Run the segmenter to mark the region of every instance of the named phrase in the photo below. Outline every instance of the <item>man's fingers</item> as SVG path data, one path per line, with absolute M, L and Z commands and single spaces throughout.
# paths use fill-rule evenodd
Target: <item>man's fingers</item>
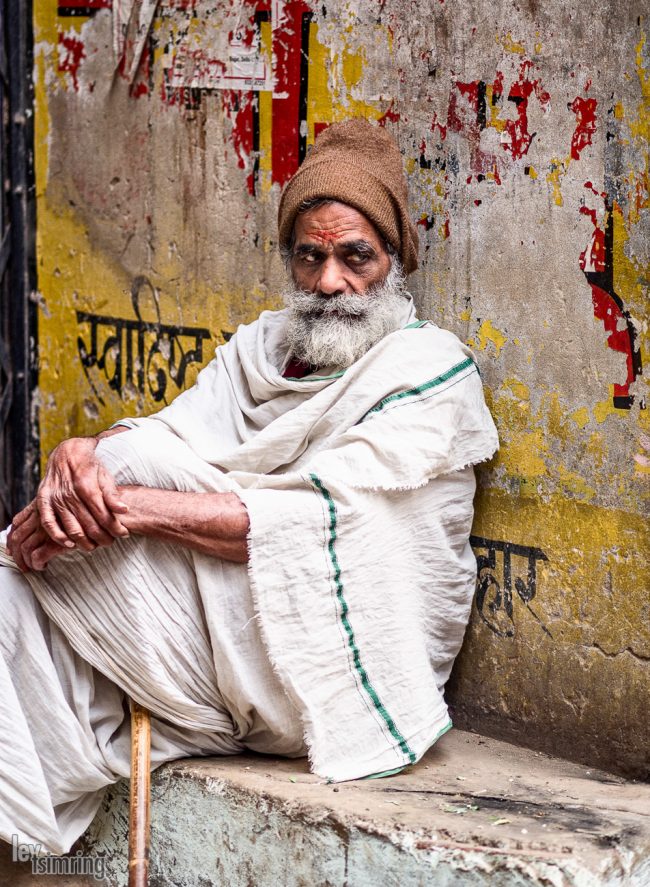
M 123 526 L 115 512 L 124 513 L 129 510 L 118 491 L 113 478 L 103 467 L 99 466 L 94 487 L 94 495 L 82 496 L 83 501 L 88 507 L 101 527 L 114 538 L 128 535 L 128 530 Z
M 96 545 L 103 546 L 107 546 L 113 543 L 115 537 L 97 521 L 91 510 L 86 507 L 85 503 L 80 503 L 76 515 L 77 518 L 82 527 L 86 537 Z
M 12 552 L 12 556 L 19 570 L 24 573 L 28 572 L 29 568 L 24 559 L 20 550 L 19 549 L 14 552 Z
M 101 465 L 98 470 L 98 483 L 102 493 L 104 501 L 110 510 L 117 514 L 122 514 L 128 512 L 128 507 L 121 497 L 114 479 L 110 473 Z
M 66 550 L 51 540 L 40 525 L 24 542 L 21 547 L 21 551 L 22 559 L 27 568 L 38 571 L 43 570 L 49 561 L 56 556 L 65 553 Z
M 69 538 L 73 540 L 77 545 L 87 551 L 92 551 L 96 546 L 108 546 L 114 541 L 114 537 L 100 526 L 84 503 L 76 502 L 74 515 L 70 510 L 61 510 L 58 515 L 60 521 Z
M 108 511 L 109 516 L 107 520 L 102 526 L 110 535 L 111 539 L 125 537 L 129 535 L 129 531 L 120 521 L 117 516 Z
M 43 504 L 39 506 L 42 527 L 51 539 L 67 548 L 71 548 L 77 545 L 87 551 L 94 550 L 95 546 L 87 537 L 81 525 L 73 513 L 59 503 L 56 512 L 49 502 Z
M 76 487 L 77 499 L 72 510 L 88 536 L 98 542 L 100 541 L 95 528 L 99 527 L 101 534 L 109 534 L 112 539 L 116 535 L 121 535 L 119 522 L 107 507 L 98 482 L 98 478 L 93 476 L 78 483 Z
M 49 542 L 53 546 L 62 552 L 65 550 L 49 539 L 43 528 L 39 524 L 30 534 L 23 538 L 20 547 L 20 556 L 27 569 L 34 569 L 33 552 L 38 548 Z
M 27 572 L 29 568 L 24 559 L 21 546 L 14 537 L 12 541 L 11 536 L 8 540 L 8 545 L 9 551 L 19 569 L 23 572 Z
M 31 556 L 32 569 L 38 571 L 42 571 L 52 559 L 64 553 L 63 549 L 46 536 L 43 542 L 32 551 Z
M 45 538 L 47 538 L 41 529 L 39 529 L 28 537 L 22 544 L 20 548 L 22 559 L 28 569 L 33 569 L 32 554 L 34 549 L 43 544 Z
M 29 564 L 25 559 L 23 551 L 23 547 L 26 541 L 36 532 L 42 532 L 38 513 L 35 510 L 22 524 L 17 527 L 12 524 L 12 529 L 7 540 L 7 546 L 9 551 L 19 568 L 24 572 L 29 569 Z
M 34 499 L 22 510 L 15 515 L 12 520 L 12 527 L 19 527 L 26 521 L 33 516 L 36 510 L 36 505 Z
M 41 524 L 48 536 L 55 542 L 67 548 L 74 548 L 74 542 L 64 531 L 59 524 L 57 517 L 51 503 L 51 499 L 45 490 L 40 489 L 36 499 Z
M 19 524 L 12 522 L 12 526 L 8 538 L 8 547 L 18 544 L 40 526 L 40 519 L 37 511 L 33 510 L 23 522 Z
M 76 545 L 87 551 L 91 551 L 98 545 L 108 545 L 113 541 L 113 537 L 102 528 L 87 507 L 77 498 L 73 498 L 71 494 L 67 493 L 64 499 L 63 495 L 48 496 L 44 493 L 40 494 L 38 500 L 41 523 L 46 532 L 52 540 L 69 548 Z

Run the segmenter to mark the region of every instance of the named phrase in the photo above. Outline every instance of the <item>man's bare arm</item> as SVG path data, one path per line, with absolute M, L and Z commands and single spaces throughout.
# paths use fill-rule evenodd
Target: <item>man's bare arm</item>
M 100 439 L 128 429 L 117 427 L 94 438 L 74 438 L 58 446 L 48 461 L 48 469 L 35 500 L 15 518 L 8 543 L 10 551 L 21 570 L 43 570 L 51 559 L 76 546 L 89 551 L 100 545 L 110 545 L 116 536 L 126 536 L 132 533 L 151 536 L 231 561 L 245 563 L 248 558 L 246 539 L 249 527 L 248 515 L 242 501 L 233 493 L 188 493 L 137 486 L 118 487 L 95 456 L 94 451 Z M 119 510 L 119 520 L 107 508 Z M 99 516 L 109 529 L 104 531 Z
M 129 533 L 149 536 L 190 548 L 212 556 L 243 564 L 248 561 L 247 537 L 250 521 L 245 507 L 235 493 L 203 493 L 181 492 L 137 486 L 119 487 L 119 493 L 129 510 L 120 518 Z M 30 542 L 19 552 L 20 562 L 14 555 L 21 569 L 42 571 L 52 559 L 66 550 L 52 541 L 35 522 Z
M 128 512 L 121 517 L 121 521 L 130 533 L 151 536 L 171 543 L 175 543 L 212 556 L 240 563 L 248 562 L 247 536 L 250 524 L 246 507 L 235 493 L 207 493 L 181 492 L 136 486 L 119 487 L 120 494 L 128 507 Z

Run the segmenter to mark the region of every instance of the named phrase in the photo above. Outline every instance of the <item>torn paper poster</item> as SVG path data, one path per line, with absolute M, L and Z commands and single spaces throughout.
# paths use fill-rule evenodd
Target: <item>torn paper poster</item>
M 199 0 L 193 14 L 187 18 L 186 26 L 177 30 L 169 64 L 171 86 L 205 89 L 273 90 L 272 41 L 271 35 L 281 16 L 280 3 L 273 3 L 270 9 L 258 9 L 255 2 L 242 2 L 234 8 L 229 4 L 213 0 Z

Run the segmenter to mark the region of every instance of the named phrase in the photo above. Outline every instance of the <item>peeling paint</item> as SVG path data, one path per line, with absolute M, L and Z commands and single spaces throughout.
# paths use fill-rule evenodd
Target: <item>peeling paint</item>
M 495 328 L 490 320 L 486 320 L 481 325 L 477 332 L 477 336 L 476 341 L 469 339 L 469 344 L 481 351 L 485 350 L 489 343 L 493 344 L 495 351 L 495 357 L 498 358 L 503 347 L 508 340 L 499 330 Z
M 83 43 L 73 32 L 59 34 L 59 60 L 58 71 L 70 74 L 73 87 L 75 91 L 79 90 L 78 74 L 79 68 L 83 60 L 86 56 Z
M 576 116 L 576 127 L 572 136 L 570 154 L 572 160 L 579 160 L 581 152 L 588 146 L 592 144 L 592 139 L 596 129 L 596 115 L 597 101 L 593 98 L 582 98 L 578 95 L 571 104 L 570 108 Z

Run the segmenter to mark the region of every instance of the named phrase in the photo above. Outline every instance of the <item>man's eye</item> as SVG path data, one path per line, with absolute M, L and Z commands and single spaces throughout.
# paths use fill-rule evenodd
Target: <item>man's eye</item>
M 347 260 L 349 264 L 354 265 L 361 265 L 367 262 L 370 258 L 367 254 L 359 253 L 353 253 L 348 256 Z
M 301 259 L 304 263 L 309 264 L 316 264 L 320 258 L 316 254 L 312 253 L 306 253 L 301 255 Z

